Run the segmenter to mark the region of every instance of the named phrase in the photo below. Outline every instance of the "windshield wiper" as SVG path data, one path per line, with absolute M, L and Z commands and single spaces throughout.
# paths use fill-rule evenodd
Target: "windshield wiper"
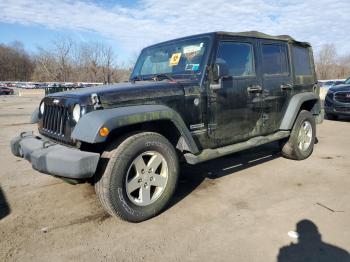
M 131 82 L 134 83 L 137 81 L 151 81 L 149 80 L 160 81 L 166 79 L 171 80 L 169 81 L 177 82 L 176 80 L 167 74 L 163 73 L 159 74 L 156 74 L 151 77 L 147 78 L 145 78 L 140 75 L 138 75 L 130 79 Z
M 172 81 L 177 82 L 176 80 L 167 74 L 163 73 L 159 74 L 156 74 L 154 77 L 155 81 L 159 80 L 158 79 L 162 80 L 167 79 Z
M 143 81 L 143 78 L 139 75 L 136 76 L 130 79 L 131 82 L 135 83 L 135 81 Z

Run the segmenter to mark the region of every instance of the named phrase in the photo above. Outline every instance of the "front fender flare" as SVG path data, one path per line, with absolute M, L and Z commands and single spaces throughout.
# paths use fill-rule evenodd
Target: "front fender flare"
M 176 126 L 181 135 L 185 140 L 192 153 L 198 153 L 199 151 L 197 146 L 183 120 L 177 112 L 167 106 L 161 105 L 138 105 L 136 106 L 130 106 L 94 111 L 83 116 L 76 125 L 72 133 L 72 138 L 81 141 L 89 143 L 100 143 L 105 142 L 107 138 L 99 135 L 99 131 L 102 127 L 106 127 L 111 131 L 124 126 L 160 120 L 169 120 Z
M 39 121 L 39 108 L 36 108 L 33 112 L 31 116 L 30 123 L 33 124 L 38 123 Z

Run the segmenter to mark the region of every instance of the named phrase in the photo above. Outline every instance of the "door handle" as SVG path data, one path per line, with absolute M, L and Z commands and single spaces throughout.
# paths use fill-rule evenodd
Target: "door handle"
M 262 87 L 258 85 L 252 85 L 254 86 L 249 86 L 247 89 L 248 92 L 251 93 L 261 93 L 262 91 Z
M 290 84 L 282 84 L 280 87 L 281 90 L 284 91 L 293 89 L 293 86 Z

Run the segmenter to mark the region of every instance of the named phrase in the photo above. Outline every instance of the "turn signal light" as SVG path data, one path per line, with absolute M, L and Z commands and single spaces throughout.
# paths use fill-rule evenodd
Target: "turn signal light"
M 109 129 L 106 127 L 102 127 L 99 131 L 100 136 L 104 137 L 108 136 L 109 132 Z

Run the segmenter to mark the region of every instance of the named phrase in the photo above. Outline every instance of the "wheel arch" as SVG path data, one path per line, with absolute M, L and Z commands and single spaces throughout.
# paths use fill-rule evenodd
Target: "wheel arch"
M 74 129 L 72 134 L 72 138 L 89 144 L 106 143 L 128 133 L 139 131 L 152 131 L 160 133 L 168 139 L 173 145 L 178 147 L 182 151 L 188 151 L 194 153 L 198 153 L 199 151 L 197 146 L 183 120 L 177 112 L 167 106 L 161 105 L 141 105 L 139 106 L 132 106 L 109 109 L 94 111 L 82 117 Z M 107 137 L 100 136 L 99 131 L 102 127 L 107 127 L 110 131 Z
M 291 99 L 289 103 L 287 108 L 280 125 L 280 130 L 291 130 L 300 111 L 302 110 L 306 110 L 310 112 L 314 115 L 318 115 L 319 114 L 321 109 L 320 102 L 319 98 L 317 94 L 310 92 L 306 92 L 308 93 L 302 93 L 294 95 Z

